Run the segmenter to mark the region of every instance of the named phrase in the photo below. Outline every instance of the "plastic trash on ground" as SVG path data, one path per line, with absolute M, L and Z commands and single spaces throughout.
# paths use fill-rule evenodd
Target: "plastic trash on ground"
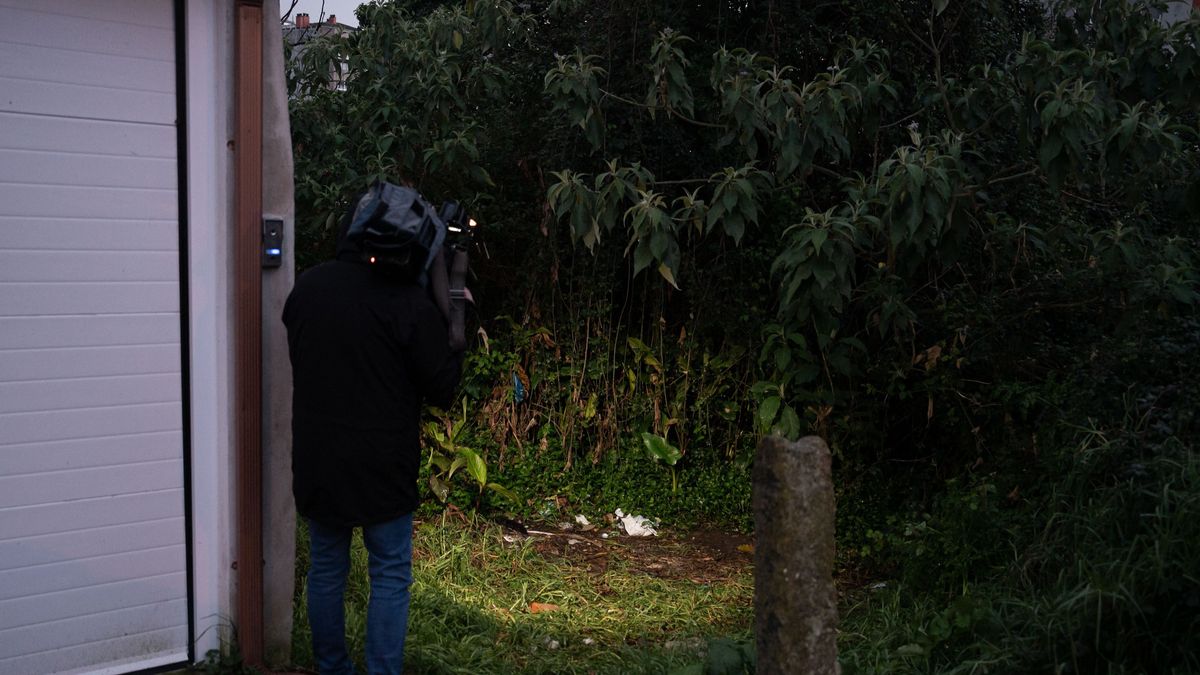
M 620 521 L 626 534 L 630 536 L 656 536 L 657 534 L 654 523 L 645 517 L 638 515 L 627 515 L 620 509 L 616 509 L 614 513 Z

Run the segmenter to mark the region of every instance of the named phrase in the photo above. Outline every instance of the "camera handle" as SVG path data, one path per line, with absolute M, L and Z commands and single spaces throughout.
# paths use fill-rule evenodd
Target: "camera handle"
M 467 249 L 456 247 L 442 247 L 435 255 L 429 271 L 429 288 L 432 298 L 448 324 L 449 344 L 452 351 L 462 351 L 466 349 L 465 320 L 466 305 L 470 300 L 465 284 L 469 262 Z

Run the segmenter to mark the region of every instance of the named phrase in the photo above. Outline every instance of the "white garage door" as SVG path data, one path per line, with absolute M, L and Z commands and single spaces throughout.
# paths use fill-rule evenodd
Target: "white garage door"
M 185 515 L 175 45 L 172 0 L 0 0 L 0 673 L 119 672 L 185 661 L 189 637 Z

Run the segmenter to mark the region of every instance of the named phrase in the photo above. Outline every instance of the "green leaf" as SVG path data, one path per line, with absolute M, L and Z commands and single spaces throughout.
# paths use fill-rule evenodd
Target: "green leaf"
M 663 437 L 653 434 L 644 431 L 641 435 L 644 445 L 649 455 L 656 460 L 664 462 L 669 465 L 674 466 L 681 456 L 680 451 L 675 447 L 669 444 Z
M 431 475 L 429 478 L 429 484 L 434 495 L 440 502 L 446 502 L 448 498 L 450 490 L 449 485 L 439 479 L 437 476 Z
M 519 504 L 522 502 L 521 498 L 513 491 L 497 483 L 487 483 L 486 488 L 493 491 L 512 502 Z
M 1063 140 L 1061 136 L 1054 134 L 1045 139 L 1039 151 L 1039 158 L 1041 166 L 1044 170 L 1048 169 L 1052 161 L 1060 154 L 1063 144 Z
M 637 275 L 643 270 L 647 268 L 654 258 L 648 240 L 644 238 L 637 243 L 634 252 L 634 274 Z
M 757 414 L 757 419 L 761 430 L 768 431 L 775 420 L 776 416 L 781 404 L 781 400 L 779 396 L 772 396 L 763 400 L 758 409 Z
M 801 430 L 801 424 L 797 414 L 791 405 L 786 405 L 781 416 L 780 425 L 783 434 L 789 438 L 795 438 Z
M 817 229 L 812 231 L 812 233 L 810 241 L 816 253 L 820 253 L 821 248 L 827 239 L 829 232 L 825 229 Z
M 466 460 L 466 469 L 469 475 L 482 487 L 487 484 L 487 466 L 483 459 L 475 452 L 471 448 L 461 447 L 458 450 L 459 454 Z
M 464 458 L 460 456 L 455 458 L 448 468 L 446 478 L 447 480 L 451 479 L 458 470 L 464 466 L 465 462 Z

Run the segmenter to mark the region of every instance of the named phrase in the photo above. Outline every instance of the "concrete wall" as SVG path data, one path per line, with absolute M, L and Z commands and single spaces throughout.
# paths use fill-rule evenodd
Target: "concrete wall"
M 262 281 L 263 399 L 263 483 L 264 615 L 264 654 L 268 665 L 285 665 L 290 658 L 294 580 L 296 515 L 291 489 L 291 375 L 284 325 L 281 320 L 283 305 L 294 283 L 294 196 L 293 165 L 287 95 L 284 73 L 282 34 L 274 18 L 280 16 L 279 0 L 266 0 L 264 4 L 263 39 L 264 60 L 263 107 L 263 209 L 265 217 L 281 219 L 284 223 L 283 265 L 279 268 L 265 270 Z

